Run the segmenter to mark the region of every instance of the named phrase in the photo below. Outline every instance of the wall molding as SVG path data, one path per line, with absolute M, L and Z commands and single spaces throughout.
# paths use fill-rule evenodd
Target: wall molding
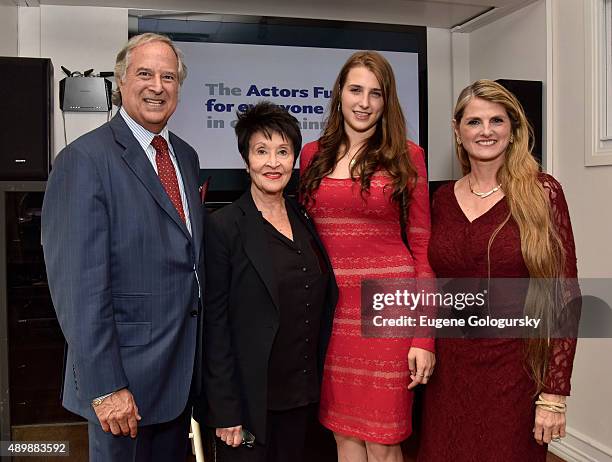
M 568 462 L 612 462 L 612 449 L 568 426 L 566 432 L 566 437 L 562 439 L 560 443 L 552 443 L 549 447 L 550 452 L 562 458 Z
M 544 171 L 553 175 L 555 174 L 553 159 L 554 159 L 553 153 L 555 152 L 554 138 L 554 127 L 553 118 L 555 117 L 554 106 L 554 84 L 555 80 L 554 67 L 554 50 L 553 45 L 554 41 L 553 28 L 553 0 L 546 0 L 546 82 L 544 89 L 546 95 L 545 118 L 546 135 L 545 144 L 546 148 L 542 160 L 542 167 Z
M 602 49 L 605 36 L 604 5 L 604 0 L 584 0 L 584 23 L 585 39 L 584 43 L 585 69 L 585 121 L 585 143 L 584 162 L 586 166 L 612 165 L 612 140 L 602 140 L 602 102 L 605 92 L 604 83 L 605 73 L 602 69 L 604 53 Z
M 509 5 L 494 7 L 475 17 L 463 23 L 456 25 L 451 28 L 451 32 L 455 33 L 459 32 L 466 33 L 472 32 L 482 27 L 492 23 L 513 13 L 514 12 L 519 10 L 539 0 L 525 0 L 521 2 L 514 2 Z

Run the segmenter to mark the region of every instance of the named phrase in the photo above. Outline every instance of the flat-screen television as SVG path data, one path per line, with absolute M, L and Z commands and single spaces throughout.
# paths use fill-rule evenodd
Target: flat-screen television
M 211 177 L 209 199 L 229 202 L 237 197 L 249 184 L 242 159 L 238 152 L 233 127 L 237 112 L 261 100 L 268 100 L 284 107 L 297 118 L 301 126 L 304 143 L 317 139 L 322 132 L 332 88 L 338 72 L 348 57 L 357 50 L 378 50 L 389 60 L 395 72 L 399 97 L 406 117 L 408 137 L 427 150 L 427 84 L 426 27 L 260 17 L 233 17 L 223 20 L 205 21 L 139 18 L 138 33 L 157 32 L 170 36 L 184 53 L 188 76 L 181 89 L 179 106 L 169 123 L 170 129 L 191 144 L 199 154 L 202 180 Z M 297 171 L 288 189 L 296 188 Z

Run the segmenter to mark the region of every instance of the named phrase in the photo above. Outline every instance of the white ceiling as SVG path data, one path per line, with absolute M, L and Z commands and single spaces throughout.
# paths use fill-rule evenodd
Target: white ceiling
M 274 16 L 283 17 L 295 17 L 297 13 L 302 17 L 318 19 L 340 18 L 343 11 L 349 11 L 352 19 L 361 21 L 419 25 L 432 27 L 449 28 L 467 32 L 497 19 L 519 9 L 537 0 L 342 0 L 300 0 L 294 1 L 278 0 L 97 0 L 0 0 L 0 4 L 15 4 L 21 6 L 55 5 L 78 6 L 101 6 L 127 8 L 138 10 L 149 10 L 146 14 L 171 10 L 175 12 L 234 14 L 257 16 L 272 16 L 268 13 L 274 10 Z M 138 15 L 146 13 L 138 11 Z

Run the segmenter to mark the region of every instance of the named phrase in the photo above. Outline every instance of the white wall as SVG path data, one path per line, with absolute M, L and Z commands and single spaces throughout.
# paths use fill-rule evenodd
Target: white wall
M 40 6 L 40 52 L 42 57 L 51 57 L 55 70 L 55 100 L 59 106 L 59 81 L 65 76 L 61 70 L 60 64 L 72 71 L 83 71 L 93 67 L 96 71 L 113 71 L 116 54 L 127 40 L 127 13 L 126 9 L 85 7 Z M 65 123 L 68 143 L 106 121 L 106 113 L 65 113 Z M 64 147 L 62 112 L 56 108 L 54 116 L 55 153 Z
M 543 116 L 546 121 L 546 92 L 547 72 L 546 49 L 546 0 L 540 0 L 469 33 L 455 32 L 451 33 L 452 107 L 462 89 L 477 79 L 513 79 L 542 81 L 544 86 L 543 97 Z M 453 153 L 452 158 L 452 167 L 453 177 L 461 177 L 460 168 Z M 543 151 L 547 153 L 547 129 L 543 127 Z M 543 155 L 545 168 L 547 167 L 547 158 Z
M 453 138 L 451 129 L 452 107 L 453 103 L 451 37 L 450 29 L 427 28 L 428 90 L 428 156 L 429 178 L 432 181 L 448 180 L 453 178 Z
M 544 86 L 542 104 L 544 121 L 547 117 L 546 93 L 547 87 L 547 71 L 546 0 L 540 0 L 505 17 L 472 32 L 469 36 L 469 65 L 470 81 L 484 78 L 493 80 L 502 78 L 507 79 L 530 80 L 542 81 Z M 547 129 L 544 124 L 542 136 L 543 140 L 543 153 L 547 152 Z M 546 156 L 542 155 L 545 170 L 549 170 Z
M 97 71 L 113 71 L 116 54 L 128 39 L 128 18 L 127 9 L 113 8 L 50 6 L 44 5 L 38 8 L 30 7 L 20 8 L 19 18 L 20 56 L 50 57 L 54 65 L 55 83 L 54 140 L 56 155 L 64 146 L 64 124 L 62 120 L 62 113 L 59 109 L 59 81 L 65 76 L 61 69 L 62 65 L 72 71 L 83 71 L 92 67 Z M 65 113 L 66 121 L 65 125 L 68 143 L 105 122 L 107 117 L 105 113 Z
M 540 0 L 503 18 L 470 33 L 470 74 L 471 80 L 485 78 L 494 80 L 501 78 L 546 81 L 546 0 Z
M 41 27 L 40 23 L 41 17 L 41 8 L 37 7 L 20 7 L 18 10 L 18 19 L 19 23 L 18 34 L 18 55 L 22 57 L 42 57 L 40 53 L 40 31 Z
M 17 31 L 18 21 L 17 14 L 19 9 L 15 6 L 0 4 L 0 56 L 17 56 L 17 39 L 18 33 Z
M 451 39 L 452 96 L 451 109 L 451 116 L 457 100 L 462 90 L 472 82 L 470 75 L 470 33 L 451 32 Z M 457 158 L 453 144 L 452 164 L 453 178 L 460 178 L 462 175 L 462 169 Z

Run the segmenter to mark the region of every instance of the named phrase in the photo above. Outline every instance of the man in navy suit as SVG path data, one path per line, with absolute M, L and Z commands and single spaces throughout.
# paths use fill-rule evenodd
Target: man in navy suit
M 199 273 L 203 233 L 203 212 L 198 192 L 199 165 L 196 153 L 189 145 L 168 131 L 166 124 L 176 108 L 180 86 L 187 74 L 180 52 L 168 38 L 155 34 L 144 34 L 132 38 L 118 55 L 115 70 L 118 91 L 113 95 L 114 103 L 121 106 L 119 113 L 108 123 L 74 141 L 58 155 L 47 185 L 42 214 L 42 239 L 51 295 L 67 345 L 63 394 L 63 407 L 89 420 L 90 461 L 185 461 L 191 410 L 189 397 L 198 392 L 199 379 L 193 365 L 202 362 L 196 355 L 196 342 L 201 309 L 202 281 Z

